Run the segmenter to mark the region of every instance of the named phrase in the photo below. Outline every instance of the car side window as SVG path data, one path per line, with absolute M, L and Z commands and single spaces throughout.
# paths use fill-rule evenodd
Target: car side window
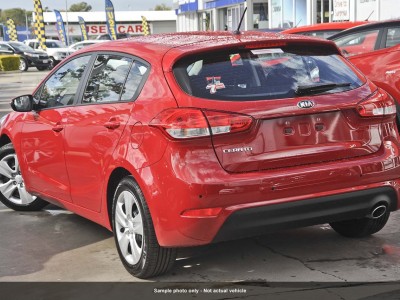
M 387 32 L 386 43 L 385 47 L 392 47 L 397 45 L 400 44 L 400 27 L 396 27 L 398 28 L 388 28 Z
M 132 99 L 136 93 L 142 81 L 143 77 L 146 73 L 148 69 L 144 64 L 138 61 L 135 61 L 132 66 L 130 70 L 129 74 L 124 87 L 121 98 L 121 101 L 127 101 Z
M 35 99 L 39 100 L 39 107 L 44 108 L 59 107 L 73 104 L 75 96 L 77 92 L 80 80 L 90 59 L 90 55 L 79 57 L 70 61 L 57 70 L 43 85 L 40 90 L 40 96 L 35 94 Z
M 335 42 L 345 55 L 350 56 L 364 53 L 374 51 L 377 41 L 379 30 L 373 30 L 361 32 L 356 33 L 341 37 L 335 41 Z
M 39 44 L 40 43 L 33 42 L 29 42 L 29 44 L 28 44 L 31 48 L 36 49 L 38 48 Z
M 95 62 L 85 90 L 82 102 L 87 103 L 116 102 L 120 100 L 122 94 L 125 94 L 124 88 L 133 59 L 116 55 L 98 55 Z
M 12 48 L 11 49 L 8 45 L 2 44 L 0 44 L 0 52 L 1 52 L 5 53 L 3 52 L 13 51 Z

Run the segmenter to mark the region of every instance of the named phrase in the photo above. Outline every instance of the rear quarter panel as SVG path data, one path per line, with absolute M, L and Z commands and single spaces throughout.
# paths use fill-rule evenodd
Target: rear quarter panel
M 376 51 L 348 57 L 349 61 L 353 64 L 371 80 L 378 86 L 390 93 L 399 103 L 400 101 L 400 45 L 392 48 L 381 49 Z

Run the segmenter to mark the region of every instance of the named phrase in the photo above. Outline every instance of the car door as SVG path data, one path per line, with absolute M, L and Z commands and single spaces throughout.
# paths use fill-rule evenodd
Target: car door
M 70 112 L 70 107 L 74 104 L 80 81 L 90 60 L 91 55 L 86 55 L 71 60 L 62 66 L 45 81 L 35 94 L 34 97 L 38 104 L 38 110 L 26 114 L 26 119 L 21 134 L 21 151 L 24 162 L 22 171 L 26 180 L 26 184 L 35 191 L 46 197 L 63 201 L 71 201 L 69 180 L 65 164 L 64 138 L 65 132 L 65 124 Z
M 133 99 L 137 96 L 138 88 L 148 68 L 145 64 L 137 61 L 131 57 L 113 54 L 98 54 L 84 90 L 80 97 L 80 105 L 76 106 L 68 117 L 65 133 L 65 144 L 66 150 L 65 154 L 66 164 L 71 184 L 71 192 L 72 200 L 75 204 L 94 211 L 100 211 L 102 190 L 104 186 L 105 170 L 112 159 L 112 155 L 118 143 L 130 117 L 130 113 L 134 105 Z

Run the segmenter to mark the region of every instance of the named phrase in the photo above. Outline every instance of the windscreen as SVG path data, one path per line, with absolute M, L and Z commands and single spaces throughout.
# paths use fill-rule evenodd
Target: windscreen
M 183 59 L 177 62 L 174 67 L 174 75 L 183 90 L 192 96 L 209 99 L 222 100 L 245 101 L 290 98 L 303 95 L 309 93 L 316 94 L 342 92 L 356 88 L 362 85 L 364 80 L 354 73 L 343 57 L 331 51 L 318 51 L 308 49 L 314 46 L 296 46 L 277 48 L 245 49 L 234 49 L 230 51 L 206 53 L 202 55 L 198 55 Z
M 18 50 L 23 52 L 24 51 L 34 51 L 34 49 L 27 45 L 21 43 L 15 42 L 10 42 L 9 44 Z

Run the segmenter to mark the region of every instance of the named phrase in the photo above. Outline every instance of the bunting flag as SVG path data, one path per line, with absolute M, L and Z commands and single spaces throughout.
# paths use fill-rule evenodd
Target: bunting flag
M 17 31 L 15 25 L 14 21 L 10 18 L 7 18 L 7 24 L 9 40 L 12 41 L 18 41 Z
M 54 12 L 56 16 L 56 24 L 55 22 L 57 32 L 58 34 L 59 40 L 65 44 L 63 45 L 68 45 L 67 41 L 67 37 L 64 24 L 63 19 L 60 12 L 58 10 L 54 10 Z
M 47 49 L 45 44 L 46 40 L 45 33 L 45 26 L 44 22 L 42 5 L 40 0 L 33 0 L 34 2 L 35 24 L 34 22 L 35 28 L 35 34 L 39 42 L 41 50 L 45 50 Z
M 116 40 L 117 38 L 117 30 L 115 18 L 114 8 L 112 2 L 109 0 L 105 0 L 105 1 L 106 21 L 108 30 L 108 32 L 112 40 Z
M 86 27 L 85 21 L 82 17 L 78 16 L 80 28 L 81 30 L 82 40 L 88 40 L 88 35 Z
M 142 20 L 142 31 L 145 36 L 149 35 L 150 33 L 150 32 L 147 20 L 145 16 L 141 16 Z

